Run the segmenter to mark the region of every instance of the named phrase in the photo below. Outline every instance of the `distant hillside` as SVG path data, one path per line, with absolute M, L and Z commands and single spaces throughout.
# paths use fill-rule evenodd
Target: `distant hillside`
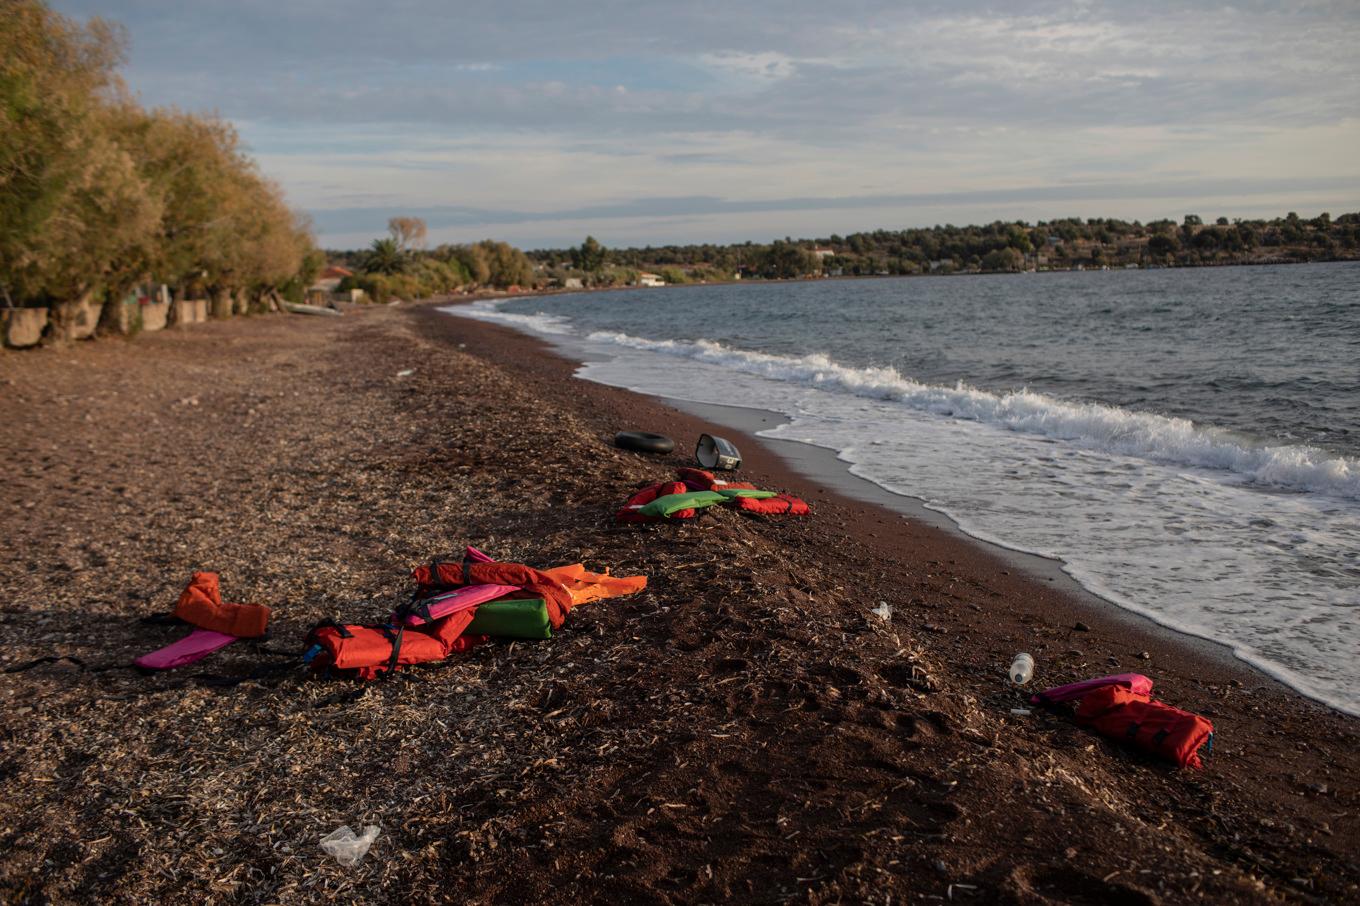
M 951 225 L 896 231 L 883 230 L 810 239 L 787 238 L 767 244 L 697 245 L 604 249 L 595 244 L 588 256 L 582 248 L 537 250 L 527 253 L 541 268 L 566 275 L 583 270 L 596 273 L 615 268 L 658 271 L 668 282 L 746 277 L 785 278 L 812 275 L 883 275 L 1094 268 L 1188 266 L 1360 259 L 1360 213 L 1303 219 L 1293 213 L 1271 220 L 1227 220 L 1206 223 L 1192 214 L 1179 224 L 1169 219 L 1143 223 L 1111 219 L 1066 219 L 1035 223 L 997 221 L 987 225 L 958 227 Z M 581 268 L 588 258 L 594 266 Z

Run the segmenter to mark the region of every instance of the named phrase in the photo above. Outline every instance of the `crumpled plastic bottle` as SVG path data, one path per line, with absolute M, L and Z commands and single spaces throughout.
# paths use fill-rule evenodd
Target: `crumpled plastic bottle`
M 1035 665 L 1033 657 L 1027 652 L 1018 653 L 1008 671 L 1009 677 L 1015 684 L 1024 685 L 1031 679 Z
M 321 847 L 342 865 L 347 867 L 355 865 L 364 857 L 379 834 L 380 828 L 375 825 L 364 825 L 362 835 L 356 836 L 350 827 L 345 825 L 320 840 Z

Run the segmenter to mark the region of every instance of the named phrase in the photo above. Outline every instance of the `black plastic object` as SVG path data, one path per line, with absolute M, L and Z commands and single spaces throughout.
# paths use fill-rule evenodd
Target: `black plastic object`
M 665 454 L 674 450 L 675 444 L 671 438 L 656 433 L 636 431 L 625 431 L 616 433 L 614 441 L 617 447 L 641 452 Z
M 723 438 L 707 434 L 701 434 L 695 452 L 696 461 L 706 469 L 735 470 L 741 467 L 741 454 L 734 444 Z

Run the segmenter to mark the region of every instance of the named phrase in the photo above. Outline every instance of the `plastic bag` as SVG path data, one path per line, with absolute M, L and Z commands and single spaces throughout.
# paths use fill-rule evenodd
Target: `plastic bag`
M 377 825 L 365 825 L 361 836 L 356 836 L 350 827 L 345 825 L 320 840 L 322 848 L 342 865 L 347 867 L 355 865 L 362 859 L 378 836 L 380 829 Z

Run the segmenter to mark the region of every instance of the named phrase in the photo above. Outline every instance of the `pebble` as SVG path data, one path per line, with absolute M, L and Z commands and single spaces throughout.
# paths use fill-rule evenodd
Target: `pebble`
M 1074 631 L 1086 632 L 1090 632 L 1090 627 L 1083 622 L 1079 621 L 1073 626 Z

